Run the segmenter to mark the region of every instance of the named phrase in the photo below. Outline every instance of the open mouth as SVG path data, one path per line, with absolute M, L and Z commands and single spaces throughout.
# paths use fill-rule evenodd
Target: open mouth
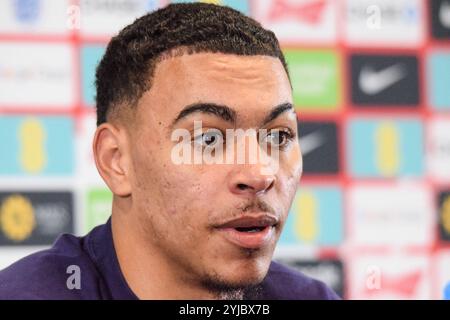
M 240 232 L 253 233 L 259 232 L 264 230 L 268 226 L 263 226 L 261 227 L 239 227 L 233 228 L 236 230 Z
M 275 226 L 264 226 L 235 227 L 218 229 L 230 242 L 240 247 L 252 249 L 256 249 L 261 248 L 265 246 L 270 242 L 273 237 L 275 233 Z
M 256 249 L 264 247 L 271 243 L 275 236 L 276 225 L 279 223 L 277 218 L 268 214 L 260 214 L 258 215 L 249 215 L 240 217 L 218 226 L 217 229 L 228 241 L 238 246 L 243 248 Z
M 221 229 L 223 235 L 232 243 L 240 247 L 252 249 L 256 249 L 261 248 L 265 246 L 270 242 L 274 235 L 274 226 L 251 226 L 249 227 L 237 227 Z

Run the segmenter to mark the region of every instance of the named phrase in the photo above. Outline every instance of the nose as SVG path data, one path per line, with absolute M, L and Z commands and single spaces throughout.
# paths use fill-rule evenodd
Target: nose
M 260 170 L 257 167 L 259 166 L 246 166 L 246 168 L 234 173 L 229 181 L 229 188 L 232 193 L 238 195 L 257 195 L 267 193 L 274 186 L 276 179 L 274 175 L 267 175 L 261 174 Z

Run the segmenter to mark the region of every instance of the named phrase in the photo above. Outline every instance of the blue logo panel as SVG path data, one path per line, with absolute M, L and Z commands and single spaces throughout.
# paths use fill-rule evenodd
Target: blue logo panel
M 341 190 L 337 187 L 300 187 L 295 197 L 291 208 L 279 242 L 282 245 L 308 244 L 321 245 L 339 245 L 343 239 L 343 198 Z
M 21 22 L 27 24 L 31 24 L 36 22 L 40 18 L 41 6 L 41 0 L 14 0 L 13 2 L 14 6 L 14 10 L 16 19 Z
M 428 91 L 430 95 L 429 99 L 432 107 L 437 110 L 446 110 L 450 111 L 450 52 L 442 53 L 435 53 L 431 54 L 428 58 Z
M 69 175 L 73 173 L 74 169 L 74 126 L 73 121 L 70 117 L 54 116 L 45 117 L 25 116 L 1 116 L 0 121 L 0 175 L 29 175 L 33 176 L 38 175 Z
M 350 121 L 347 132 L 348 160 L 349 172 L 353 177 L 362 178 L 383 178 L 413 176 L 419 176 L 423 174 L 424 164 L 423 126 L 420 120 L 412 119 L 362 119 Z
M 82 93 L 83 101 L 84 105 L 89 106 L 95 106 L 95 74 L 96 68 L 102 57 L 105 52 L 106 47 L 97 45 L 95 46 L 84 46 L 81 50 L 81 60 L 82 88 Z

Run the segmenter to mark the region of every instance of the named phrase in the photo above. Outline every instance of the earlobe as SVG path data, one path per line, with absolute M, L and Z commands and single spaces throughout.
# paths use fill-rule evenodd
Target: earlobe
M 126 135 L 123 128 L 117 128 L 110 123 L 104 123 L 97 128 L 93 142 L 93 152 L 96 165 L 100 175 L 113 193 L 118 196 L 129 196 L 131 193 L 131 189 L 129 172 L 130 172 L 129 168 L 127 141 Z

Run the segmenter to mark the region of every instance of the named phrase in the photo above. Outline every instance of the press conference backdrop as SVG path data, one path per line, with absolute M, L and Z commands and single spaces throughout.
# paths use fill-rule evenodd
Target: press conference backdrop
M 276 33 L 284 49 L 292 78 L 295 106 L 298 113 L 300 138 L 304 159 L 304 174 L 275 255 L 277 259 L 326 282 L 345 298 L 450 299 L 450 0 L 256 0 L 223 0 L 210 2 L 231 6 L 256 19 Z M 91 142 L 95 128 L 94 71 L 110 37 L 137 17 L 168 3 L 168 1 L 134 0 L 0 0 L 0 269 L 27 254 L 50 246 L 59 233 L 68 232 L 83 235 L 110 216 L 112 196 L 97 173 L 91 150 Z

